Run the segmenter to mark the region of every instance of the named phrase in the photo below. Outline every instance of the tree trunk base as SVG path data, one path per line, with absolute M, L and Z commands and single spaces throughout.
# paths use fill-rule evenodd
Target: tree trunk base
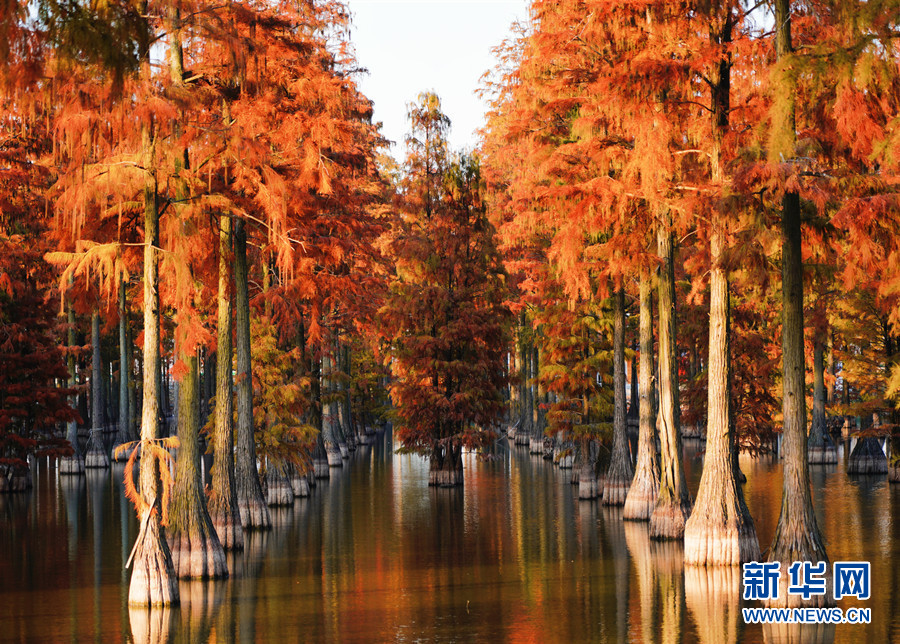
M 838 456 L 836 448 L 832 445 L 826 446 L 808 446 L 808 462 L 811 464 L 838 464 Z
M 597 477 L 593 470 L 592 466 L 580 468 L 578 479 L 578 498 L 581 500 L 590 500 L 599 498 L 602 492 L 602 487 L 601 482 Z
M 888 468 L 887 459 L 877 439 L 873 437 L 866 437 L 859 440 L 849 458 L 847 469 L 847 474 L 877 475 L 888 474 Z
M 306 497 L 310 496 L 310 481 L 307 474 L 300 474 L 294 469 L 292 469 L 292 474 L 290 478 L 290 484 L 293 496 L 296 497 Z
M 574 454 L 567 454 L 559 458 L 557 462 L 558 467 L 562 469 L 569 469 L 573 468 L 574 464 Z
M 699 425 L 682 425 L 682 438 L 695 439 L 700 439 L 704 438 L 704 433 Z
M 685 524 L 691 512 L 690 503 L 681 503 L 673 500 L 667 502 L 657 503 L 650 517 L 650 538 L 656 540 L 681 540 L 684 535 Z
M 358 447 L 358 441 L 357 437 L 355 433 L 350 433 L 347 439 L 347 447 L 349 452 L 355 452 Z
M 514 426 L 509 426 L 507 430 L 507 440 L 514 445 L 517 434 L 517 428 Z
M 602 500 L 602 504 L 608 506 L 623 506 L 627 498 L 631 483 L 631 478 L 616 476 L 612 477 L 608 476 L 605 481 L 603 488 Z
M 372 445 L 374 442 L 374 432 L 369 433 L 369 428 L 366 428 L 366 432 L 359 435 L 358 437 L 358 441 L 360 445 Z
M 228 569 L 224 550 L 214 530 L 212 534 L 208 534 L 202 529 L 197 529 L 195 535 L 189 535 L 187 531 L 177 535 L 169 535 L 169 545 L 172 558 L 174 571 L 178 578 L 187 579 L 220 579 L 228 576 Z
M 889 466 L 888 471 L 888 479 L 890 483 L 900 483 L 900 467 L 896 466 Z
M 529 439 L 529 454 L 543 454 L 543 438 L 538 438 L 533 437 Z
M 58 469 L 60 474 L 65 475 L 79 475 L 84 474 L 84 461 L 82 458 L 75 456 L 66 456 L 58 458 Z
M 744 563 L 760 560 L 761 555 L 754 524 L 731 520 L 726 522 L 710 516 L 704 516 L 695 509 L 685 526 L 684 537 L 684 561 L 686 565 L 699 566 L 738 566 Z
M 108 469 L 110 466 L 110 460 L 108 455 L 105 451 L 98 448 L 89 450 L 85 455 L 84 462 L 84 467 L 90 469 Z
M 290 480 L 275 467 L 270 467 L 267 473 L 267 478 L 268 482 L 266 499 L 269 506 L 288 506 L 293 504 L 294 496 L 294 492 Z
M 336 447 L 326 447 L 326 453 L 327 463 L 329 467 L 343 467 L 343 461 L 340 449 Z
M 212 496 L 208 503 L 208 508 L 212 525 L 215 530 L 221 546 L 225 550 L 243 550 L 244 544 L 243 531 L 239 512 L 230 506 L 226 507 L 218 507 Z
M 530 438 L 527 433 L 521 431 L 517 431 L 515 438 L 515 445 L 520 446 L 528 445 L 530 442 Z
M 454 487 L 463 485 L 464 478 L 462 469 L 442 469 L 429 472 L 429 486 L 438 487 Z
M 313 474 L 315 478 L 321 478 L 326 479 L 330 477 L 329 462 L 327 459 L 317 458 L 313 460 Z
M 546 460 L 552 460 L 554 453 L 554 440 L 550 438 L 544 438 L 543 443 L 542 459 Z
M 158 516 L 145 517 L 134 552 L 133 569 L 129 589 L 128 604 L 134 606 L 164 606 L 179 604 L 179 591 L 177 578 L 169 549 L 158 522 Z
M 341 459 L 349 459 L 350 451 L 347 442 L 340 442 L 338 446 Z
M 239 499 L 238 504 L 240 512 L 242 527 L 245 530 L 260 529 L 271 529 L 271 519 L 268 508 L 263 499 L 248 501 L 244 501 Z
M 639 474 L 633 481 L 627 493 L 623 509 L 623 519 L 634 521 L 649 521 L 655 507 L 658 496 L 659 482 L 651 476 L 643 476 Z
M 0 466 L 0 493 L 18 493 L 27 491 L 33 487 L 31 468 L 21 468 L 6 466 Z

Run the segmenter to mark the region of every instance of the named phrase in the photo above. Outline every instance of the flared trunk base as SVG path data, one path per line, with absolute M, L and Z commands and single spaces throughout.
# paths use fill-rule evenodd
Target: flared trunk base
M 838 464 L 838 456 L 836 448 L 832 445 L 828 446 L 808 446 L 808 462 L 811 464 Z
M 623 519 L 635 521 L 649 521 L 655 507 L 658 496 L 659 484 L 658 480 L 649 475 L 643 477 L 639 473 L 633 480 L 627 494 L 623 509 Z
M 266 504 L 260 500 L 248 501 L 243 501 L 239 499 L 238 503 L 240 512 L 242 527 L 245 530 L 260 529 L 267 529 L 271 528 L 271 518 Z
M 330 477 L 329 464 L 329 460 L 318 458 L 313 460 L 313 469 L 314 477 L 317 478 L 326 479 Z
M 684 534 L 684 564 L 695 566 L 737 566 L 748 562 L 759 561 L 761 556 L 758 540 L 754 526 L 735 522 L 726 523 L 697 515 L 695 508 L 695 513 L 687 522 Z
M 672 501 L 657 503 L 650 517 L 650 538 L 656 540 L 679 540 L 683 538 L 685 525 L 691 512 L 690 504 Z
M 69 456 L 67 457 L 61 457 L 58 461 L 58 465 L 59 473 L 63 475 L 80 475 L 85 473 L 84 461 L 82 458 L 74 456 Z
M 146 526 L 139 535 L 140 542 L 136 544 L 129 590 L 128 603 L 133 606 L 163 606 L 179 604 L 179 591 L 177 578 L 167 544 L 161 533 L 157 517 L 150 517 Z
M 84 463 L 84 467 L 90 469 L 108 469 L 110 466 L 110 460 L 108 455 L 105 450 L 97 449 L 91 449 L 85 454 Z
M 858 441 L 849 458 L 847 469 L 847 474 L 876 475 L 888 474 L 888 468 L 887 459 L 880 445 L 879 440 L 871 436 L 863 438 Z
M 268 483 L 266 500 L 269 506 L 288 506 L 293 504 L 294 496 L 294 492 L 289 479 L 275 468 L 271 468 L 267 474 Z
M 183 579 L 220 579 L 228 576 L 228 568 L 223 548 L 216 535 L 207 535 L 202 530 L 192 536 L 185 533 L 169 536 L 169 544 L 176 576 Z

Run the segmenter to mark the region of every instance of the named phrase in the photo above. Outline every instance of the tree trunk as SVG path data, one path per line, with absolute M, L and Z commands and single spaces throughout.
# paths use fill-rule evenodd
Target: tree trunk
M 626 433 L 625 366 L 625 302 L 624 289 L 620 287 L 613 297 L 614 315 L 613 365 L 614 369 L 614 414 L 613 445 L 610 464 L 603 490 L 602 504 L 616 506 L 624 504 L 633 478 L 633 470 Z
M 95 308 L 92 314 L 92 329 L 91 333 L 92 345 L 92 364 L 91 387 L 92 398 L 91 413 L 91 430 L 85 457 L 85 468 L 108 468 L 110 464 L 109 456 L 106 451 L 103 435 L 103 404 L 102 387 L 103 375 L 100 345 L 100 318 L 99 309 Z
M 636 520 L 649 520 L 658 497 L 660 473 L 659 456 L 656 441 L 656 415 L 652 399 L 654 366 L 653 361 L 652 294 L 650 277 L 646 269 L 642 269 L 640 280 L 640 357 L 638 390 L 640 395 L 639 410 L 639 441 L 636 472 L 626 499 L 623 515 L 625 519 Z
M 78 441 L 77 430 L 77 421 L 72 420 L 67 423 L 67 433 L 66 437 L 73 449 L 72 456 L 62 457 L 59 461 L 59 474 L 84 474 L 84 458 Z M 76 344 L 75 323 L 75 317 L 69 296 L 66 303 L 67 321 L 68 328 L 67 333 L 67 344 L 69 351 L 67 358 L 67 365 L 69 377 L 67 386 L 73 390 L 77 385 L 76 364 L 74 349 Z M 78 397 L 76 393 L 69 397 L 69 404 L 75 409 L 78 405 Z
M 234 269 L 236 292 L 236 318 L 237 424 L 235 482 L 242 527 L 246 529 L 260 528 L 267 529 L 271 527 L 271 520 L 258 475 L 254 435 L 250 333 L 250 316 L 248 286 L 247 238 L 243 219 L 236 222 L 234 235 L 235 257 Z
M 578 496 L 579 500 L 591 500 L 600 497 L 602 492 L 601 483 L 597 475 L 597 459 L 593 447 L 593 441 L 586 439 L 579 440 L 579 448 L 576 457 L 576 468 L 572 468 L 577 472 Z
M 684 530 L 684 525 L 690 513 L 691 501 L 683 470 L 676 344 L 676 313 L 673 240 L 671 230 L 671 214 L 666 211 L 660 220 L 657 232 L 658 255 L 661 261 L 658 284 L 659 318 L 659 407 L 661 458 L 661 476 L 658 499 L 650 519 L 650 533 L 652 539 L 682 539 Z
M 463 485 L 462 445 L 450 443 L 442 444 L 435 441 L 429 461 L 429 486 L 448 487 L 454 487 Z
M 196 351 L 188 353 L 182 352 L 180 358 L 189 369 L 180 384 L 178 406 L 178 432 L 179 444 L 174 488 L 169 510 L 168 538 L 176 574 L 181 578 L 209 579 L 228 576 L 225 554 L 207 510 L 200 469 L 199 436 L 199 366 Z
M 323 432 L 324 446 L 327 460 L 329 467 L 343 467 L 343 461 L 340 446 L 340 436 L 339 432 L 340 422 L 338 404 L 336 399 L 335 381 L 333 377 L 334 365 L 332 357 L 326 354 L 322 356 L 323 397 L 325 401 L 323 405 Z
M 734 566 L 760 559 L 760 550 L 754 524 L 746 505 L 737 470 L 737 449 L 731 401 L 730 310 L 729 278 L 724 265 L 727 248 L 727 220 L 724 212 L 714 211 L 710 243 L 711 256 L 708 373 L 707 439 L 705 460 L 697 497 L 692 513 L 685 526 L 685 564 L 698 566 L 727 565 Z M 726 53 L 718 64 L 718 71 L 712 91 L 714 141 L 711 158 L 713 184 L 724 185 L 725 179 L 721 156 L 722 142 L 728 130 L 731 61 Z M 721 33 L 710 35 L 723 49 L 731 40 L 731 14 L 725 18 Z
M 217 310 L 216 393 L 212 485 L 208 503 L 210 517 L 223 549 L 243 549 L 244 541 L 235 480 L 233 408 L 234 404 L 232 367 L 233 363 L 231 286 L 232 238 L 232 222 L 229 215 L 220 215 Z
M 140 462 L 140 493 L 147 507 L 139 518 L 141 525 L 133 552 L 134 564 L 129 590 L 129 605 L 165 605 L 179 603 L 179 590 L 170 551 L 165 536 L 165 530 L 161 522 L 161 485 L 158 459 L 148 455 L 145 449 Z M 152 441 L 159 438 L 160 328 L 158 273 L 159 220 L 156 199 L 156 183 L 154 174 L 144 190 L 144 294 L 143 399 L 141 425 L 141 441 Z M 145 167 L 151 168 L 153 154 L 150 141 L 150 126 L 145 124 L 142 131 Z
M 127 321 L 126 283 L 122 279 L 119 286 L 119 302 L 118 306 L 119 320 L 119 358 L 120 362 L 118 432 L 116 443 L 118 445 L 132 442 L 137 440 L 131 421 L 132 413 L 130 408 L 131 368 Z
M 534 428 L 533 417 L 533 394 L 530 381 L 532 377 L 531 360 L 531 344 L 523 340 L 520 349 L 520 364 L 522 368 L 522 420 L 517 432 L 515 441 L 517 445 L 525 445 L 530 443 L 530 439 Z
M 693 511 L 685 526 L 684 537 L 685 543 L 684 558 L 685 564 L 698 566 L 721 565 L 738 565 L 760 559 L 760 551 L 754 524 L 745 502 L 742 489 L 737 479 L 734 426 L 731 421 L 730 300 L 728 277 L 722 265 L 725 250 L 724 231 L 717 225 L 712 234 L 711 247 L 713 264 L 710 277 L 710 313 L 708 373 L 707 442 L 702 475 Z
M 826 415 L 825 361 L 824 357 L 826 336 L 817 329 L 815 333 L 814 344 L 814 364 L 813 368 L 814 382 L 812 420 L 808 440 L 808 459 L 810 464 L 834 464 L 838 462 L 836 448 L 828 431 Z
M 800 205 L 798 193 L 785 193 L 782 204 L 783 374 L 783 493 L 781 511 L 768 561 L 779 561 L 784 571 L 793 561 L 826 562 L 828 583 L 830 587 L 830 567 L 813 510 L 808 469 L 805 394 L 805 376 L 803 334 L 803 298 Z M 776 53 L 779 69 L 774 80 L 778 82 L 778 92 L 786 98 L 776 101 L 770 155 L 773 160 L 789 158 L 794 154 L 795 131 L 794 112 L 794 90 L 789 59 L 792 53 L 790 7 L 790 0 L 775 0 Z M 812 605 L 824 605 L 831 602 L 830 595 L 814 595 L 806 602 L 801 595 L 787 594 L 788 575 L 782 574 L 777 598 L 766 603 L 773 607 Z

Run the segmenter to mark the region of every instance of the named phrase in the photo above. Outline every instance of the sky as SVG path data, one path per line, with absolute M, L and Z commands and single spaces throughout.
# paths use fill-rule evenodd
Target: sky
M 374 120 L 383 122 L 382 134 L 395 143 L 389 152 L 400 161 L 405 155 L 404 137 L 408 130 L 407 107 L 422 91 L 435 91 L 441 98 L 443 111 L 451 119 L 450 144 L 453 149 L 473 149 L 479 141 L 475 131 L 483 125 L 486 105 L 476 94 L 482 74 L 496 64 L 490 49 L 501 43 L 510 33 L 510 26 L 515 20 L 526 21 L 528 14 L 528 0 L 348 0 L 348 6 L 353 15 L 351 34 L 359 65 L 370 72 L 359 80 L 362 92 L 374 102 Z

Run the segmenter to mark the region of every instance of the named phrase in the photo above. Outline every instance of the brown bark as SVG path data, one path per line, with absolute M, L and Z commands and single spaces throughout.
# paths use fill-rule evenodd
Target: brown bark
M 626 498 L 623 515 L 626 520 L 649 520 L 658 496 L 660 472 L 659 457 L 656 441 L 656 415 L 652 398 L 654 365 L 653 360 L 652 297 L 650 276 L 645 268 L 640 275 L 640 348 L 639 381 L 638 389 L 640 398 L 639 409 L 639 439 L 636 472 Z
M 613 362 L 614 378 L 614 414 L 613 445 L 610 464 L 603 490 L 602 501 L 603 505 L 624 505 L 633 476 L 633 469 L 626 434 L 625 365 L 625 301 L 624 290 L 620 287 L 613 296 L 614 316 Z
M 800 207 L 799 196 L 795 193 L 785 193 L 782 204 L 783 374 L 783 493 L 781 511 L 768 561 L 780 561 L 783 570 L 794 561 L 825 562 L 829 571 L 828 559 L 813 510 L 809 478 L 807 449 L 803 331 L 803 288 Z M 786 93 L 788 104 L 783 114 L 774 114 L 773 123 L 773 141 L 780 142 L 769 152 L 774 158 L 792 156 L 795 138 L 793 104 L 794 88 L 781 86 L 777 91 Z M 790 7 L 790 0 L 775 0 L 776 54 L 779 66 L 787 68 L 792 53 Z M 767 602 L 769 606 L 823 605 L 829 602 L 829 594 L 813 596 L 805 603 L 801 596 L 786 593 L 787 575 L 782 575 L 778 598 Z M 776 79 L 789 84 L 790 74 L 782 72 Z
M 102 385 L 103 375 L 100 344 L 100 319 L 99 310 L 95 308 L 92 314 L 92 322 L 91 329 L 92 351 L 91 392 L 92 396 L 91 415 L 91 429 L 86 452 L 84 459 L 86 468 L 108 468 L 110 464 L 109 456 L 106 451 L 103 438 L 103 406 Z
M 170 552 L 160 520 L 161 499 L 159 461 L 145 453 L 140 463 L 140 494 L 149 508 L 140 518 L 141 526 L 133 552 L 133 569 L 129 590 L 129 605 L 159 605 L 178 604 L 179 590 Z M 144 192 L 144 294 L 143 398 L 141 424 L 141 441 L 159 439 L 160 359 L 158 265 L 159 224 L 155 175 L 151 174 Z M 153 156 L 149 125 L 145 124 L 142 132 L 145 167 L 151 170 Z
M 730 311 L 728 277 L 722 265 L 725 250 L 724 233 L 719 224 L 713 231 L 711 245 L 713 266 L 710 277 L 710 309 L 708 377 L 707 439 L 703 471 L 693 511 L 685 526 L 684 537 L 685 545 L 684 558 L 687 565 L 707 566 L 714 565 L 738 565 L 759 559 L 760 551 L 754 524 L 746 505 L 736 470 L 734 425 L 731 421 Z
M 230 216 L 220 215 L 217 317 L 216 388 L 215 400 L 214 455 L 212 471 L 212 483 L 208 506 L 211 520 L 224 549 L 243 549 L 243 533 L 236 491 L 234 454 L 233 387 L 232 307 L 231 298 L 232 225 Z
M 167 534 L 176 574 L 181 578 L 207 579 L 225 577 L 228 573 L 224 551 L 208 514 L 200 469 L 199 436 L 199 369 L 196 351 L 181 354 L 180 359 L 188 366 L 188 372 L 180 384 L 178 404 L 178 431 L 179 443 L 175 482 L 169 510 L 169 521 Z
M 680 415 L 676 351 L 676 311 L 674 269 L 674 247 L 671 229 L 671 215 L 666 211 L 660 219 L 657 232 L 658 255 L 661 261 L 658 285 L 659 319 L 659 415 L 660 425 L 661 471 L 659 493 L 656 504 L 650 519 L 650 533 L 652 539 L 679 539 L 683 537 L 684 525 L 690 513 L 691 501 L 685 478 L 682 459 L 682 440 L 680 428 Z
M 242 525 L 244 529 L 271 528 L 271 520 L 258 475 L 254 435 L 250 338 L 250 316 L 248 286 L 247 239 L 244 221 L 237 220 L 234 233 L 235 264 L 234 269 L 236 292 L 235 308 L 236 317 L 237 417 L 235 476 L 235 484 Z

